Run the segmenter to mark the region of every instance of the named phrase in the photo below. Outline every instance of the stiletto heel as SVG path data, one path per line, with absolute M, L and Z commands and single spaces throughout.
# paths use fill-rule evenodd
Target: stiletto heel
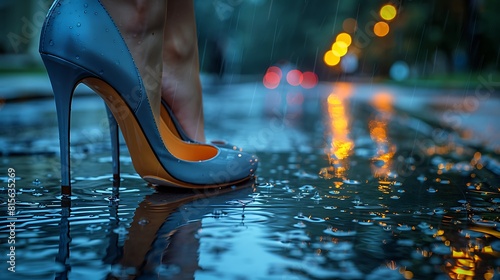
M 117 196 L 118 194 L 117 188 L 119 187 L 120 177 L 120 163 L 119 140 L 119 129 L 118 124 L 109 108 L 106 105 L 106 111 L 107 113 L 110 132 L 112 163 L 113 183 L 114 189 L 114 195 Z
M 159 119 L 159 124 L 155 121 L 142 79 L 126 44 L 108 13 L 99 1 L 75 0 L 56 0 L 50 9 L 42 29 L 40 43 L 40 53 L 48 72 L 54 91 L 56 102 L 60 133 L 63 194 L 70 195 L 69 130 L 71 101 L 74 88 L 81 83 L 85 84 L 95 91 L 103 100 L 119 126 L 128 148 L 136 171 L 144 180 L 156 185 L 192 188 L 212 188 L 232 185 L 252 178 L 258 164 L 256 158 L 250 154 L 198 143 L 187 143 L 178 138 L 165 122 L 173 121 L 167 117 Z M 112 143 L 113 171 L 114 175 L 119 172 L 118 146 L 116 126 L 111 119 L 110 123 Z
M 61 171 L 61 191 L 63 195 L 71 195 L 70 178 L 70 127 L 71 105 L 73 91 L 78 80 L 82 73 L 75 69 L 67 69 L 56 63 L 49 60 L 45 63 L 53 88 L 55 99 L 58 124 L 60 147 Z

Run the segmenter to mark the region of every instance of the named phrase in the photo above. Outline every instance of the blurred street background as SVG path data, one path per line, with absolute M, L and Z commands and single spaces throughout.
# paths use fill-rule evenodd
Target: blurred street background
M 247 75 L 259 76 L 272 64 L 290 64 L 302 71 L 314 71 L 321 80 L 329 81 L 348 77 L 410 81 L 416 79 L 445 85 L 466 83 L 472 72 L 498 75 L 500 54 L 500 38 L 496 35 L 499 22 L 500 4 L 493 0 L 393 1 L 336 1 L 326 0 L 304 1 L 266 0 L 196 0 L 196 5 L 201 63 L 203 72 L 228 77 Z M 0 14 L 2 21 L 0 28 L 0 64 L 3 75 L 13 72 L 33 73 L 42 71 L 38 51 L 38 38 L 45 14 L 52 1 L 48 0 L 5 0 L 0 3 Z

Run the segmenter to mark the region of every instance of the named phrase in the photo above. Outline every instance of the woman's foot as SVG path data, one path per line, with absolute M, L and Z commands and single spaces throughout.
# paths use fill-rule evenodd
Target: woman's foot
M 125 40 L 143 80 L 150 104 L 154 105 L 153 112 L 158 124 L 160 107 L 160 97 L 167 102 L 181 125 L 187 136 L 196 141 L 205 142 L 202 96 L 199 67 L 197 35 L 193 0 L 172 0 L 164 1 L 132 0 L 121 1 L 115 0 L 101 0 L 110 13 Z
M 100 0 L 110 14 L 118 28 L 130 51 L 141 76 L 156 122 L 158 123 L 160 115 L 162 65 L 161 61 L 162 55 L 163 38 L 166 13 L 166 1 L 132 0 Z

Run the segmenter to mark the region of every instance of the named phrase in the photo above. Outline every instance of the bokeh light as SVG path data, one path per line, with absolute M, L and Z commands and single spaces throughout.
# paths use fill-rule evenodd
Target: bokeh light
M 379 37 L 383 37 L 387 35 L 389 32 L 389 25 L 385 22 L 380 21 L 375 24 L 373 30 L 375 35 Z
M 277 73 L 273 72 L 268 72 L 264 75 L 263 80 L 263 84 L 266 88 L 270 89 L 274 89 L 278 87 L 280 83 L 280 77 Z
M 387 20 L 391 20 L 395 18 L 397 12 L 395 7 L 393 5 L 389 4 L 385 5 L 380 9 L 380 15 L 382 19 Z
M 289 84 L 293 86 L 297 86 L 301 84 L 303 80 L 303 75 L 301 71 L 296 69 L 289 71 L 286 76 L 286 79 Z
M 350 33 L 352 33 L 351 34 L 355 32 L 357 27 L 357 21 L 353 18 L 348 18 L 344 20 L 342 26 L 345 32 Z
M 348 48 L 348 45 L 345 43 L 340 41 L 336 41 L 332 46 L 332 50 L 333 54 L 339 57 L 340 57 L 344 56 L 347 52 Z
M 301 86 L 306 89 L 314 88 L 317 85 L 318 81 L 318 77 L 315 73 L 310 71 L 307 71 L 302 74 L 303 79 L 301 83 Z
M 394 63 L 390 68 L 389 74 L 391 78 L 397 81 L 402 81 L 408 78 L 410 74 L 410 70 L 409 66 L 405 61 L 399 60 L 395 62 Z
M 344 42 L 345 43 L 347 47 L 351 45 L 352 41 L 352 39 L 350 35 L 346 33 L 341 33 L 337 35 L 336 40 L 336 41 L 340 42 Z
M 324 61 L 327 65 L 332 66 L 333 66 L 337 65 L 340 61 L 340 57 L 334 54 L 332 50 L 330 50 L 326 52 L 324 56 Z
M 342 58 L 341 65 L 342 70 L 346 73 L 352 73 L 356 71 L 358 67 L 358 57 L 353 53 L 348 53 Z
M 282 76 L 282 70 L 277 66 L 270 66 L 267 71 L 267 72 L 271 72 L 276 73 L 279 77 L 281 80 Z
M 274 89 L 278 87 L 280 83 L 282 76 L 282 70 L 277 66 L 271 66 L 267 69 L 266 73 L 263 78 L 263 84 L 266 88 L 270 89 Z

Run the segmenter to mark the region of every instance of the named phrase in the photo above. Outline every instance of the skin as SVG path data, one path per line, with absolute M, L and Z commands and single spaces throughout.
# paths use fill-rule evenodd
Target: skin
M 186 133 L 191 138 L 200 142 L 205 142 L 202 96 L 202 91 L 200 79 L 196 24 L 194 12 L 194 4 L 192 0 L 101 0 L 102 3 L 108 11 L 118 27 L 132 55 L 143 80 L 155 119 L 158 124 L 159 112 L 162 98 L 167 102 Z

